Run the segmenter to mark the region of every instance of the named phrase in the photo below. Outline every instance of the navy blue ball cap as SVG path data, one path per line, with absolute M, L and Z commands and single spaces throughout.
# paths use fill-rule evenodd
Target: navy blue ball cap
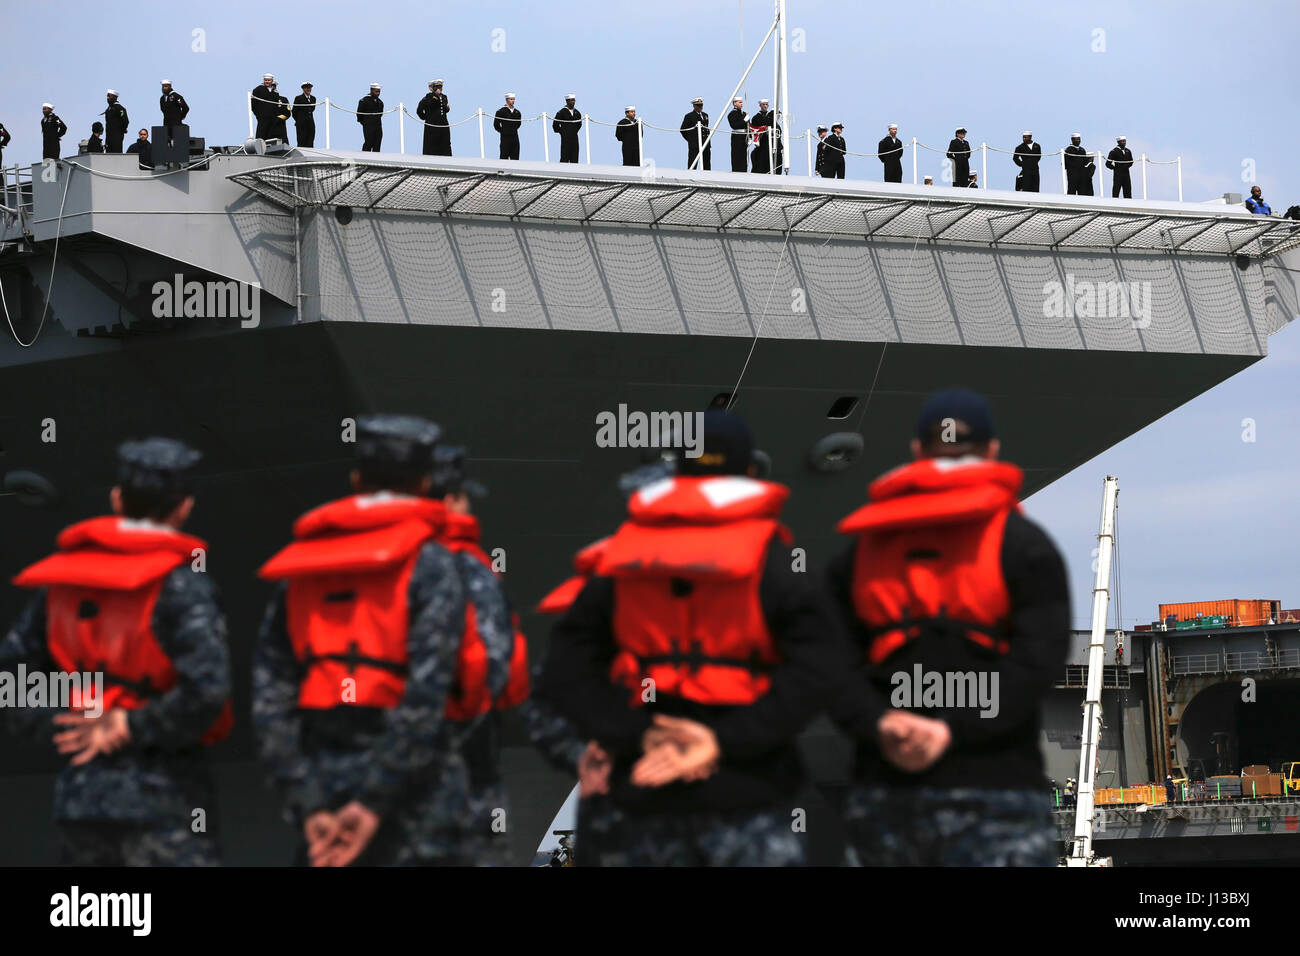
M 119 484 L 136 490 L 163 492 L 176 489 L 183 484 L 186 473 L 202 458 L 201 454 L 178 440 L 159 437 L 153 437 L 142 440 L 126 441 L 117 448 L 119 463 Z
M 376 414 L 357 418 L 356 441 L 358 458 L 364 461 L 414 467 L 432 467 L 434 460 L 434 450 L 442 434 L 441 428 L 429 420 L 415 416 L 392 414 Z
M 738 413 L 713 407 L 703 413 L 703 430 L 701 454 L 697 457 L 688 457 L 687 452 L 694 449 L 680 448 L 676 449 L 678 475 L 733 474 L 745 474 L 753 459 L 754 441 L 747 423 Z
M 440 446 L 435 450 L 432 477 L 431 497 L 443 497 L 448 494 L 463 493 L 475 498 L 485 497 L 488 489 L 479 482 L 467 477 L 465 462 L 467 451 L 464 446 Z
M 957 432 L 960 439 L 979 442 L 992 439 L 996 435 L 991 405 L 984 396 L 965 388 L 950 388 L 932 394 L 925 400 L 917 420 L 916 435 L 921 442 L 929 441 L 947 418 L 963 424 L 967 427 Z

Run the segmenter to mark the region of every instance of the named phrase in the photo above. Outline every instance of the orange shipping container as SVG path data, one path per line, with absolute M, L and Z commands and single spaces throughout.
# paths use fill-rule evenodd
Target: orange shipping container
M 1198 615 L 1206 617 L 1223 616 L 1228 618 L 1229 626 L 1239 627 L 1266 624 L 1271 619 L 1276 621 L 1280 612 L 1280 601 L 1231 599 L 1216 601 L 1186 602 L 1160 605 L 1160 620 L 1165 621 L 1172 614 L 1180 621 L 1194 620 Z

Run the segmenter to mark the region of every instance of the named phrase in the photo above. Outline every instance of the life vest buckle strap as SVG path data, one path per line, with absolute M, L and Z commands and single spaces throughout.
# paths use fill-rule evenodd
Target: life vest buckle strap
M 386 671 L 395 675 L 405 677 L 408 673 L 408 666 L 401 662 L 367 656 L 360 653 L 359 646 L 355 641 L 349 644 L 347 653 L 315 654 L 308 645 L 305 655 L 300 662 L 304 668 L 308 669 L 322 662 L 336 662 L 345 664 L 349 673 L 355 673 L 359 666 L 369 667 Z

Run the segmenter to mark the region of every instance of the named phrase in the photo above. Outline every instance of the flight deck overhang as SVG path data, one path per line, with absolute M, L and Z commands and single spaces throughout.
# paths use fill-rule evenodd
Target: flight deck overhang
M 1053 250 L 1124 250 L 1263 258 L 1300 246 L 1300 222 L 1252 215 L 1242 209 L 1225 205 L 1111 199 L 834 180 L 640 168 L 491 161 L 440 157 L 403 157 L 400 162 L 377 160 L 372 153 L 328 153 L 306 150 L 293 153 L 288 162 L 232 173 L 228 178 L 284 208 L 347 206 L 364 210 L 591 225 L 607 224 L 819 236 Z

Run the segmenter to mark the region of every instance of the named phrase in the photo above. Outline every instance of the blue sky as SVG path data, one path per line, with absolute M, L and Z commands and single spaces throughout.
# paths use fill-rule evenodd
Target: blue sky
M 118 88 L 136 127 L 157 123 L 158 81 L 166 75 L 191 103 L 191 125 L 212 144 L 239 143 L 248 134 L 244 94 L 271 70 L 291 97 L 308 78 L 318 94 L 352 107 L 371 81 L 382 82 L 388 106 L 403 100 L 411 112 L 433 77 L 445 77 L 454 120 L 500 105 L 505 90 L 515 91 L 524 116 L 554 112 L 573 91 L 581 109 L 612 124 L 630 102 L 648 123 L 674 128 L 697 94 L 716 117 L 772 17 L 768 0 L 505 3 L 231 1 L 172 5 L 121 0 L 113 3 L 32 2 L 6 10 L 7 46 L 0 118 L 14 136 L 5 163 L 38 159 L 40 103 L 49 99 L 71 129 L 64 149 L 87 135 L 108 87 Z M 1294 2 L 1154 2 L 1067 4 L 1032 2 L 872 3 L 789 0 L 790 31 L 804 49 L 791 55 L 790 88 L 794 130 L 842 120 L 849 149 L 870 152 L 891 121 L 905 138 L 943 147 L 958 124 L 970 128 L 970 139 L 1011 150 L 1028 127 L 1049 152 L 1078 129 L 1091 149 L 1108 149 L 1122 132 L 1135 152 L 1184 162 L 1185 199 L 1200 200 L 1250 189 L 1242 176 L 1250 169 L 1277 210 L 1300 202 L 1300 126 L 1296 122 L 1300 67 L 1287 45 L 1300 33 L 1300 6 Z M 1028 511 L 1048 526 L 1068 556 L 1080 625 L 1090 604 L 1090 565 L 1103 474 L 1120 475 L 1124 618 L 1149 622 L 1159 601 L 1259 597 L 1300 606 L 1296 559 L 1300 528 L 1300 406 L 1294 385 L 1300 372 L 1300 333 L 1291 327 L 1271 338 L 1269 358 L 1147 428 L 1029 500 Z M 664 166 L 684 165 L 684 145 L 675 134 L 650 134 L 646 152 Z M 771 94 L 772 60 L 764 56 L 747 83 L 748 106 Z M 360 148 L 359 128 L 346 114 L 334 113 L 334 147 Z M 618 162 L 613 132 L 596 126 L 592 136 L 595 161 Z M 1152 198 L 1177 198 L 1172 166 L 1150 172 Z M 1009 189 L 1015 171 L 1005 157 L 990 157 L 990 186 Z M 523 132 L 522 159 L 542 159 L 541 133 L 533 123 Z M 848 178 L 880 179 L 877 161 L 849 157 Z M 453 133 L 456 153 L 478 153 L 475 123 Z M 1256 420 L 1257 441 L 1242 442 L 1240 421 Z M 389 119 L 384 147 L 397 150 L 397 126 Z M 938 154 L 927 154 L 920 173 L 939 173 Z M 418 152 L 418 128 L 409 124 L 407 149 Z M 1059 191 L 1059 176 L 1045 175 L 1043 191 Z M 794 151 L 795 172 L 804 171 L 802 145 Z

